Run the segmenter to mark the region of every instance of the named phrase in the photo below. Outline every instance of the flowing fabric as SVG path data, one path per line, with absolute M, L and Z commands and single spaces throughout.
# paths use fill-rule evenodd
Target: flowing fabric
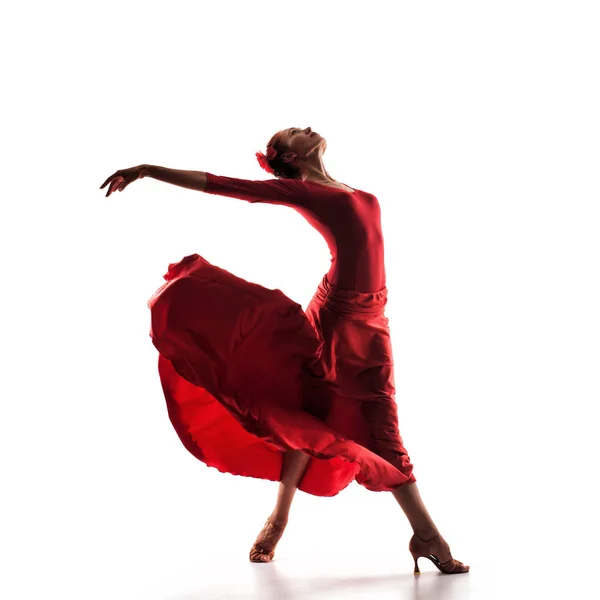
M 306 310 L 281 292 L 250 283 L 194 254 L 170 265 L 164 283 L 148 301 L 151 312 L 150 336 L 159 353 L 159 372 L 170 421 L 186 449 L 207 465 L 231 474 L 280 481 L 284 451 L 301 450 L 312 457 L 298 488 L 315 496 L 334 496 L 355 480 L 371 491 L 390 491 L 403 484 L 416 481 L 411 463 L 399 433 L 390 334 L 384 308 L 387 301 L 387 287 L 372 293 L 342 290 L 324 277 Z

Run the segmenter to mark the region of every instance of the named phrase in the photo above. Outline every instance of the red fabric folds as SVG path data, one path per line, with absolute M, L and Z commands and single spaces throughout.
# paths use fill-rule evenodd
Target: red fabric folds
M 232 474 L 279 481 L 284 450 L 302 450 L 312 456 L 298 489 L 317 496 L 334 496 L 355 480 L 371 491 L 389 491 L 408 481 L 415 481 L 410 460 L 399 435 L 390 338 L 384 307 L 387 300 L 387 289 L 372 293 L 339 290 L 324 277 L 305 313 L 299 305 L 278 290 L 272 290 L 244 280 L 194 254 L 170 265 L 163 284 L 147 302 L 151 312 L 150 336 L 159 353 L 159 373 L 171 422 L 186 449 L 207 465 Z

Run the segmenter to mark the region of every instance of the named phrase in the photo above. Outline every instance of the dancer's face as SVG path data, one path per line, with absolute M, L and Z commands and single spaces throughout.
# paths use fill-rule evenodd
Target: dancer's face
M 320 147 L 324 153 L 327 144 L 325 139 L 309 127 L 302 129 L 294 127 L 283 130 L 279 134 L 279 140 L 287 147 L 288 151 L 283 153 L 281 157 L 284 162 L 291 162 L 297 157 L 304 158 L 318 151 Z

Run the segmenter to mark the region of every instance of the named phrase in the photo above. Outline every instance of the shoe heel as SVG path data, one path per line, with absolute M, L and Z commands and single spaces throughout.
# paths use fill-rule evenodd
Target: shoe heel
M 415 566 L 414 567 L 414 574 L 419 574 L 421 573 L 418 566 L 418 560 L 419 556 L 411 553 L 412 554 Z

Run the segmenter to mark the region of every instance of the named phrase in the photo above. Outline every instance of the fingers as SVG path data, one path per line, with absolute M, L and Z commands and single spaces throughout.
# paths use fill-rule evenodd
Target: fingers
M 127 178 L 122 178 L 122 181 L 119 186 L 119 191 L 123 191 L 128 185 L 134 181 L 135 181 L 135 178 L 131 177 L 125 177 Z
M 113 192 L 118 191 L 123 191 L 131 182 L 135 180 L 135 177 L 131 177 L 128 172 L 121 171 L 117 171 L 106 180 L 99 189 L 103 189 L 107 185 L 109 185 L 105 198 L 106 197 L 110 196 Z M 119 174 L 121 173 L 125 173 L 125 175 Z
M 121 175 L 118 174 L 122 171 L 117 171 L 106 180 L 99 188 L 102 189 L 108 184 L 110 184 L 107 192 L 105 197 L 107 197 L 115 191 L 122 191 L 126 186 L 130 182 L 125 182 L 125 178 Z
M 122 184 L 124 180 L 121 176 L 116 176 L 110 183 L 109 188 L 105 197 L 107 197 L 111 194 Z
M 99 189 L 101 189 L 105 187 L 114 177 L 118 176 L 119 171 L 117 171 L 106 179 L 106 181 L 101 185 Z
M 105 197 L 107 197 L 112 193 L 114 192 L 115 185 L 115 181 L 117 180 L 112 180 L 110 183 L 110 184 Z

